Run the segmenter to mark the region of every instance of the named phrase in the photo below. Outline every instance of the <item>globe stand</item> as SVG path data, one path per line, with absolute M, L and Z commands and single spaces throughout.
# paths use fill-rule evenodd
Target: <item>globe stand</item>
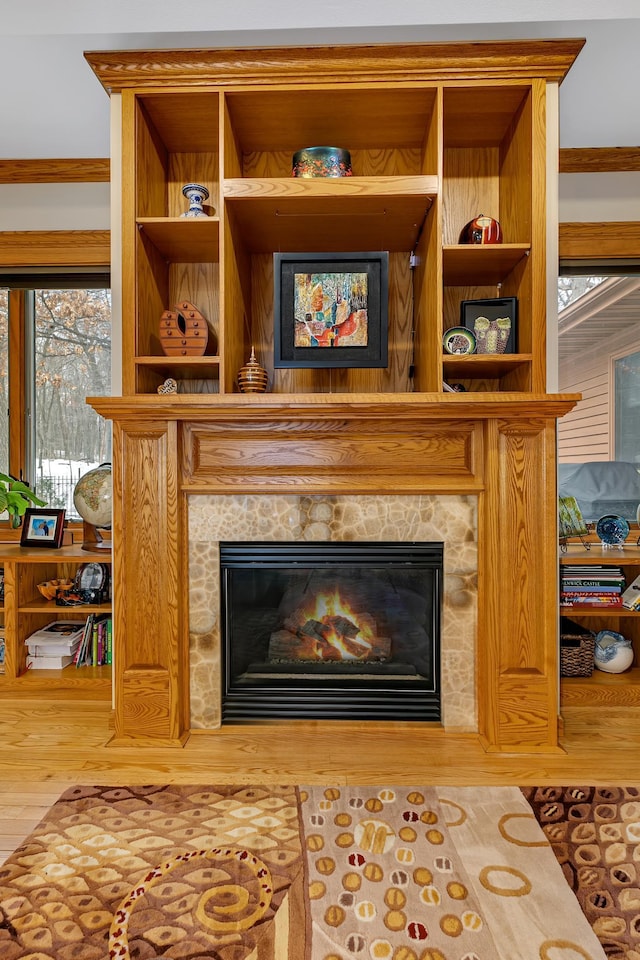
M 103 538 L 98 528 L 94 525 L 83 519 L 83 541 L 81 549 L 89 551 L 104 550 L 111 550 L 111 540 L 108 541 Z

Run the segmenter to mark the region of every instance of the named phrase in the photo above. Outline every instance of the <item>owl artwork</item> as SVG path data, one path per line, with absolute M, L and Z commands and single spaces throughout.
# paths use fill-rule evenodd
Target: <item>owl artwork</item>
M 490 320 L 485 317 L 477 317 L 474 322 L 473 330 L 476 338 L 476 353 L 481 354 L 503 354 L 505 350 L 511 330 L 511 318 L 507 317 Z

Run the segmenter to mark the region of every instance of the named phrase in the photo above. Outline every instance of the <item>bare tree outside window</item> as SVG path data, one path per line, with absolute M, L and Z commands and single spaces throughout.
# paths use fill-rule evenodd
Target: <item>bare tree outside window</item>
M 86 402 L 86 396 L 104 396 L 110 394 L 111 348 L 111 294 L 109 289 L 43 289 L 35 291 L 35 456 L 36 474 L 34 478 L 36 491 L 50 506 L 64 508 L 73 516 L 75 512 L 71 493 L 79 477 L 98 464 L 111 460 L 111 424 L 102 419 Z
M 595 287 L 604 281 L 607 277 L 575 276 L 560 276 L 558 279 L 558 312 L 560 312 Z

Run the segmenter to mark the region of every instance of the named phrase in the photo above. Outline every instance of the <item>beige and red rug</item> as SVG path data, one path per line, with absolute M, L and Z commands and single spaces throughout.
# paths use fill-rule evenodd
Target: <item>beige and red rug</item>
M 63 794 L 40 825 L 0 869 L 0 959 L 5 960 L 159 960 L 448 960 L 602 960 L 606 954 L 571 888 L 571 834 L 551 841 L 566 844 L 558 860 L 542 832 L 563 819 L 553 811 L 568 805 L 558 797 L 502 787 L 292 786 L 252 786 L 76 787 Z M 625 871 L 636 863 L 635 850 L 624 853 Z M 628 818 L 622 795 L 615 800 L 618 815 Z M 631 893 L 619 906 L 631 912 Z M 640 953 L 619 954 L 636 960 Z

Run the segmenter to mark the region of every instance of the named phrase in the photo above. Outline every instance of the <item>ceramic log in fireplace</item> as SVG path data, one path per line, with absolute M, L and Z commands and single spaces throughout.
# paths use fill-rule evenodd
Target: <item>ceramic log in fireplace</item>
M 439 657 L 443 548 L 441 543 L 289 543 L 241 543 L 221 543 L 223 646 L 222 722 L 260 718 L 385 719 L 440 720 L 440 674 Z

